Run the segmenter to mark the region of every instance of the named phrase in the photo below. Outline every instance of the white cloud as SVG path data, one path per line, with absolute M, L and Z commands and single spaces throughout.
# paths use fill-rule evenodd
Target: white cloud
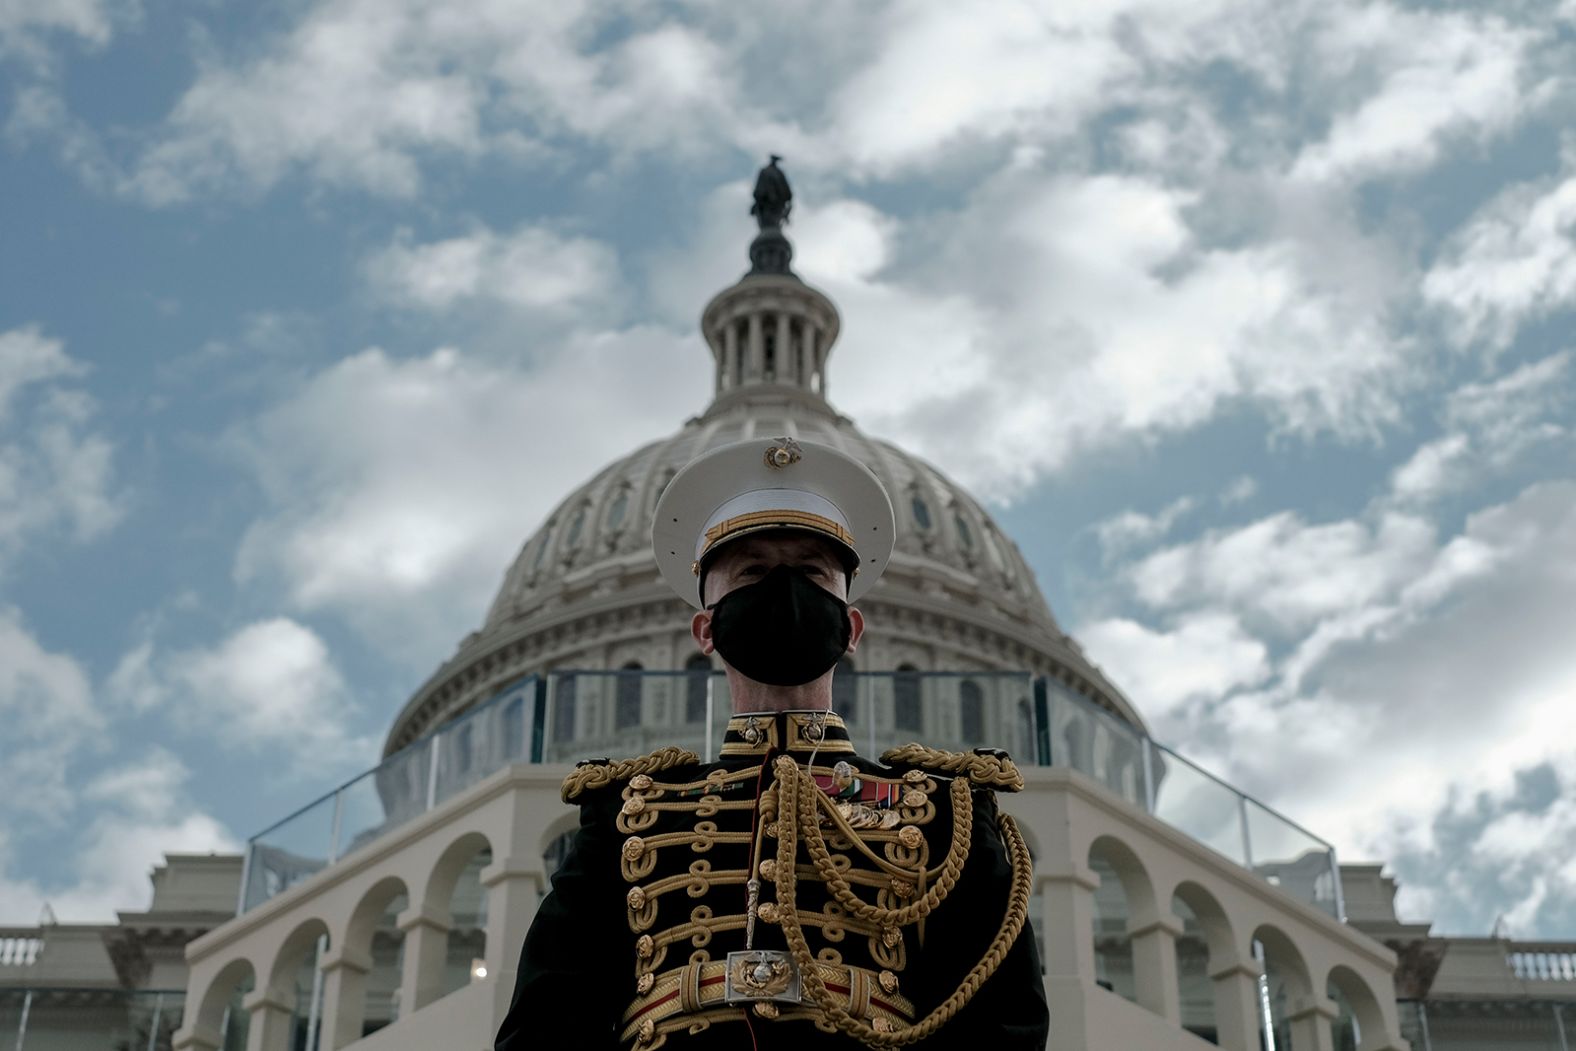
M 413 243 L 407 231 L 366 263 L 367 274 L 379 296 L 397 305 L 438 311 L 490 301 L 528 310 L 554 310 L 616 301 L 620 283 L 616 258 L 607 245 L 585 237 L 567 237 L 539 226 L 523 226 L 508 235 L 481 228 L 466 235 L 428 243 Z
M 1464 343 L 1482 339 L 1499 348 L 1508 345 L 1522 325 L 1570 306 L 1576 296 L 1576 172 L 1576 156 L 1567 151 L 1561 181 L 1513 186 L 1488 203 L 1449 243 L 1422 283 L 1423 296 L 1447 311 L 1457 339 Z
M 1195 509 L 1196 501 L 1184 495 L 1151 516 L 1130 509 L 1095 524 L 1094 528 L 1103 551 L 1108 557 L 1132 548 L 1152 542 L 1168 534 L 1180 518 Z
M 90 681 L 80 664 L 68 654 L 50 651 L 32 634 L 16 608 L 0 606 L 0 722 L 6 727 L 0 741 L 0 804 L 20 818 L 55 819 L 69 810 L 73 798 L 66 763 L 78 750 L 95 744 L 107 725 L 94 705 Z
M 125 512 L 124 502 L 113 486 L 113 450 L 107 439 L 93 429 L 94 403 L 69 381 L 81 376 L 85 368 L 66 354 L 60 341 L 46 338 L 36 327 L 29 326 L 0 333 L 0 570 L 36 538 L 52 538 L 63 531 L 79 542 L 99 537 L 117 523 Z
M 1259 485 L 1256 479 L 1251 476 L 1243 475 L 1230 482 L 1220 493 L 1219 500 L 1222 505 L 1229 507 L 1244 503 L 1253 498 L 1259 490 Z
M 1127 618 L 1105 619 L 1081 627 L 1074 632 L 1087 651 L 1100 665 L 1119 675 L 1127 692 L 1141 700 L 1146 718 L 1161 719 L 1171 716 L 1188 700 L 1218 698 L 1237 688 L 1259 684 L 1270 675 L 1267 647 L 1246 633 L 1234 617 L 1223 613 L 1205 612 L 1184 617 L 1169 631 L 1156 631 Z
M 63 921 L 111 919 L 115 910 L 145 906 L 150 892 L 146 874 L 164 851 L 236 850 L 236 841 L 213 817 L 193 807 L 184 790 L 188 771 L 173 754 L 155 745 L 131 761 L 113 759 L 113 747 L 125 727 L 115 727 L 95 702 L 93 686 L 85 669 L 72 655 L 48 649 L 31 631 L 15 608 L 0 607 L 0 756 L 0 923 L 34 924 L 47 900 Z M 39 867 L 25 856 L 42 849 L 54 857 L 71 851 L 70 881 L 60 882 L 21 875 Z
M 1138 598 L 1153 608 L 1169 609 L 1198 605 L 1222 605 L 1241 610 L 1249 620 L 1283 631 L 1301 631 L 1328 617 L 1367 606 L 1418 575 L 1431 561 L 1437 549 L 1434 528 L 1423 519 L 1398 513 L 1384 514 L 1373 524 L 1349 520 L 1311 526 L 1294 513 L 1283 512 L 1233 530 L 1207 533 L 1203 538 L 1150 554 L 1133 567 L 1129 575 Z
M 1325 139 L 1302 149 L 1292 169 L 1293 177 L 1314 180 L 1358 177 L 1418 169 L 1434 162 L 1450 135 L 1470 136 L 1481 140 L 1512 125 L 1523 114 L 1526 102 L 1520 84 L 1532 35 L 1497 18 L 1446 13 L 1410 11 L 1382 3 L 1339 8 L 1315 46 L 1331 65 L 1352 63 L 1353 55 L 1378 54 L 1374 72 L 1382 82 L 1353 108 L 1336 116 Z
M 1463 385 L 1447 397 L 1442 415 L 1447 431 L 1439 438 L 1425 444 L 1392 473 L 1391 490 L 1398 501 L 1420 503 L 1462 488 L 1485 474 L 1504 469 L 1525 458 L 1529 451 L 1570 437 L 1569 427 L 1559 421 L 1568 418 L 1573 396 L 1569 380 L 1571 353 L 1565 351 L 1531 362 L 1491 380 Z
M 155 205 L 182 202 L 203 191 L 261 191 L 298 172 L 328 185 L 409 199 L 422 187 L 422 163 L 431 159 L 549 159 L 561 137 L 586 137 L 619 144 L 621 150 L 683 152 L 687 142 L 714 142 L 755 123 L 728 106 L 737 93 L 726 72 L 727 50 L 691 27 L 673 24 L 643 26 L 609 42 L 602 32 L 614 13 L 552 3 L 494 4 L 439 8 L 413 0 L 327 0 L 310 8 L 286 34 L 266 42 L 259 57 L 240 63 L 207 62 L 164 122 L 154 144 L 140 156 L 125 188 Z
M 136 17 L 138 5 L 127 0 L 5 0 L 0 6 L 0 58 L 18 57 L 35 65 L 42 65 L 49 60 L 48 43 L 58 35 L 70 36 L 89 46 L 101 47 L 110 41 L 117 23 Z
M 82 793 L 93 809 L 82 814 L 82 826 L 55 837 L 51 849 L 71 853 L 70 882 L 42 881 L 14 874 L 23 843 L 9 839 L 6 824 L 0 824 L 0 924 L 35 925 L 46 902 L 61 922 L 112 922 L 117 911 L 147 908 L 152 895 L 148 876 L 166 853 L 237 852 L 241 844 L 217 819 L 194 807 L 183 789 L 189 772 L 171 753 L 156 747 L 138 760 L 111 768 L 87 783 Z
M 809 258 L 800 272 L 828 289 L 849 320 L 832 366 L 832 398 L 869 428 L 915 449 L 988 497 L 1009 497 L 1085 449 L 1195 427 L 1229 406 L 1245 403 L 1263 411 L 1278 429 L 1301 433 L 1331 430 L 1346 438 L 1366 434 L 1398 416 L 1397 398 L 1416 378 L 1406 369 L 1411 348 L 1386 332 L 1383 303 L 1365 281 L 1350 288 L 1328 283 L 1325 267 L 1290 242 L 1211 250 L 1198 244 L 1183 215 L 1195 195 L 1140 178 L 1107 175 L 1077 178 L 1047 174 L 1039 158 L 1025 156 L 985 183 L 961 212 L 898 226 L 869 209 L 844 209 L 840 235 L 861 244 L 864 257 L 897 260 L 885 271 L 819 273 Z
M 709 389 L 706 353 L 696 337 L 643 328 L 613 333 L 579 333 L 558 347 L 544 347 L 534 368 L 498 365 L 450 348 L 399 361 L 374 348 L 352 356 L 311 378 L 300 390 L 239 431 L 237 441 L 264 488 L 271 510 L 248 530 L 236 568 L 243 580 L 281 583 L 291 603 L 305 610 L 332 610 L 387 649 L 422 669 L 448 649 L 457 625 L 478 622 L 510 559 L 554 504 L 604 462 L 675 428 L 686 405 L 699 409 Z
M 313 630 L 289 618 L 276 617 L 248 624 L 209 647 L 160 652 L 149 639 L 125 653 L 106 685 L 111 695 L 135 711 L 162 709 L 190 732 L 215 735 L 230 748 L 274 754 L 302 769 L 359 768 L 376 759 L 376 744 L 356 729 L 358 708 L 324 641 Z M 132 785 L 145 794 L 158 791 L 158 784 Z
M 1156 694 L 1156 734 L 1336 843 L 1344 857 L 1375 856 L 1404 860 L 1403 878 L 1426 884 L 1417 893 L 1453 918 L 1486 925 L 1480 895 L 1441 882 L 1448 870 L 1480 886 L 1528 889 L 1534 870 L 1547 881 L 1547 899 L 1524 916 L 1548 917 L 1576 907 L 1576 882 L 1552 874 L 1576 868 L 1576 841 L 1563 803 L 1533 813 L 1513 800 L 1518 774 L 1549 763 L 1567 785 L 1576 779 L 1576 725 L 1568 699 L 1576 692 L 1576 654 L 1569 645 L 1569 613 L 1576 599 L 1576 482 L 1534 483 L 1511 500 L 1476 512 L 1446 541 L 1420 520 L 1373 510 L 1373 519 L 1309 525 L 1295 515 L 1279 514 L 1242 528 L 1215 532 L 1138 563 L 1137 594 L 1167 611 L 1163 628 L 1141 619 L 1101 622 L 1085 641 L 1121 678 L 1137 673 L 1144 687 L 1129 692 L 1146 712 L 1146 690 Z M 1481 855 L 1438 839 L 1440 822 L 1482 821 L 1478 814 L 1499 815 L 1480 834 Z M 1168 661 L 1201 673 L 1191 704 L 1178 703 L 1179 686 L 1145 665 L 1166 668 Z M 1252 664 L 1255 622 L 1287 634 L 1282 644 L 1263 634 L 1268 668 Z

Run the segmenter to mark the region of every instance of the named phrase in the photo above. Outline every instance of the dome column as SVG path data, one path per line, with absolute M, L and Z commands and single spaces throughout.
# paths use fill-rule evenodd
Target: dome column
M 758 313 L 751 313 L 748 318 L 747 352 L 748 356 L 745 372 L 745 384 L 760 382 L 763 370 L 764 346 L 762 316 Z
M 738 326 L 730 320 L 723 328 L 723 351 L 721 363 L 717 373 L 716 392 L 719 394 L 735 385 L 740 374 L 739 361 Z

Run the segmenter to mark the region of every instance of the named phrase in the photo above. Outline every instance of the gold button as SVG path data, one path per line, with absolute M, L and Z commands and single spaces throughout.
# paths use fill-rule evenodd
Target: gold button
M 646 804 L 643 798 L 636 796 L 625 800 L 621 809 L 623 814 L 631 816 L 640 814 L 645 810 Z
M 876 1016 L 872 1022 L 872 1027 L 876 1032 L 885 1034 L 893 1032 L 895 1028 L 892 1022 L 884 1016 Z
M 910 769 L 903 774 L 904 780 L 912 784 L 916 784 L 925 780 L 927 775 L 921 770 L 915 769 Z
M 915 809 L 920 809 L 926 806 L 928 799 L 927 795 L 921 791 L 912 789 L 905 792 L 902 798 L 902 803 L 904 807 Z
M 637 956 L 642 959 L 648 959 L 653 956 L 655 947 L 653 938 L 648 934 L 643 934 L 637 940 L 636 946 Z
M 643 839 L 638 836 L 631 836 L 623 844 L 622 853 L 625 860 L 633 862 L 639 859 L 645 851 L 645 845 Z
M 906 899 L 912 897 L 915 891 L 915 885 L 908 881 L 894 878 L 891 882 L 891 888 L 894 894 L 901 898 Z
M 889 948 L 897 947 L 901 940 L 901 934 L 897 927 L 886 927 L 882 929 L 881 936 L 882 943 Z
M 779 908 L 777 904 L 772 902 L 767 902 L 760 905 L 758 909 L 758 916 L 763 922 L 775 924 L 779 919 Z
M 753 1006 L 754 1013 L 760 1017 L 768 1019 L 776 1019 L 779 1015 L 779 1009 L 777 1005 L 769 1001 L 758 1001 Z
M 632 910 L 637 911 L 642 910 L 647 901 L 647 897 L 646 893 L 642 887 L 636 886 L 630 888 L 626 896 L 627 906 Z
M 762 861 L 759 866 L 759 872 L 762 879 L 775 882 L 776 876 L 777 863 L 775 859 L 768 858 Z
M 912 825 L 907 825 L 898 830 L 898 838 L 902 845 L 910 849 L 917 849 L 923 841 L 923 835 L 919 829 Z
M 771 821 L 764 826 L 764 831 L 765 835 L 771 838 L 777 838 L 778 834 L 778 829 L 777 822 Z
M 883 970 L 879 973 L 878 980 L 880 985 L 883 990 L 889 994 L 895 994 L 899 986 L 899 981 L 897 975 L 893 972 L 889 970 Z
M 644 791 L 650 789 L 653 784 L 653 780 L 649 775 L 643 774 L 637 774 L 629 781 L 630 787 L 638 791 Z
M 641 1043 L 650 1043 L 655 1036 L 655 1026 L 653 1020 L 648 1018 L 642 1021 L 639 1031 L 638 1037 Z
M 643 995 L 650 992 L 654 984 L 654 975 L 648 972 L 640 976 L 637 982 L 637 992 Z

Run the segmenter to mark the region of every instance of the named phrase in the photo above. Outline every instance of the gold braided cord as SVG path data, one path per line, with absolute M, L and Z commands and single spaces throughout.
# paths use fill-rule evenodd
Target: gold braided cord
M 796 881 L 792 876 L 801 822 L 815 822 L 815 807 L 803 805 L 800 776 L 786 776 L 792 762 L 785 757 L 778 767 L 785 813 L 793 812 L 798 820 L 779 821 L 777 887 L 781 928 L 800 973 L 803 993 L 837 1028 L 876 1051 L 911 1044 L 929 1037 L 956 1015 L 998 969 L 1026 922 L 1032 883 L 1032 861 L 1020 831 L 1010 817 L 1000 815 L 998 825 L 1011 857 L 1012 877 L 1006 913 L 1000 928 L 981 960 L 972 968 L 954 992 L 923 1019 L 912 1025 L 895 1027 L 893 1032 L 880 1032 L 864 1020 L 854 1017 L 825 986 L 812 957 L 796 908 Z
M 916 742 L 885 751 L 880 758 L 883 763 L 893 766 L 909 766 L 954 775 L 967 775 L 969 781 L 980 786 L 1009 791 L 1021 791 L 1025 785 L 1022 776 L 1012 759 L 1004 755 L 944 751 L 927 747 Z
M 578 767 L 564 780 L 561 795 L 565 803 L 572 801 L 585 791 L 600 788 L 644 774 L 651 775 L 674 767 L 698 762 L 698 756 L 693 752 L 674 746 L 668 746 L 644 756 L 611 762 L 590 764 Z
M 824 806 L 844 837 L 859 843 L 860 839 L 822 792 L 816 791 L 795 791 L 800 823 L 807 850 L 818 873 L 830 892 L 854 916 L 886 926 L 903 926 L 928 916 L 948 895 L 959 877 L 971 846 L 972 828 L 972 797 L 966 781 L 953 781 L 951 792 L 953 807 L 953 831 L 946 858 L 937 871 L 936 882 L 923 896 L 900 908 L 889 909 L 870 904 L 855 895 L 846 876 L 834 866 L 815 811 Z M 783 764 L 779 766 L 779 777 L 792 768 L 797 780 L 805 776 L 798 768 Z M 908 877 L 910 873 L 893 867 L 898 875 Z

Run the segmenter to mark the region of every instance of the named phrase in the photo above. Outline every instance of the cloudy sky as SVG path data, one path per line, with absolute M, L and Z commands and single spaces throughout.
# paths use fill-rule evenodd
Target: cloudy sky
M 1025 4 L 606 3 L 302 0 L 266 5 L 113 0 L 0 0 L 0 922 L 33 923 L 46 900 L 66 920 L 146 906 L 148 869 L 162 851 L 226 849 L 373 761 L 391 714 L 481 616 L 515 550 L 569 486 L 705 406 L 711 373 L 695 323 L 703 302 L 744 270 L 749 182 L 768 150 L 782 153 L 795 186 L 798 268 L 843 310 L 829 392 L 867 431 L 911 447 L 986 499 L 1035 567 L 1058 616 L 1137 703 L 1157 736 L 1336 843 L 1345 860 L 1385 860 L 1402 881 L 1404 913 L 1446 931 L 1576 937 L 1576 350 L 1576 1 L 1416 5 L 1360 0 L 1111 0 Z

